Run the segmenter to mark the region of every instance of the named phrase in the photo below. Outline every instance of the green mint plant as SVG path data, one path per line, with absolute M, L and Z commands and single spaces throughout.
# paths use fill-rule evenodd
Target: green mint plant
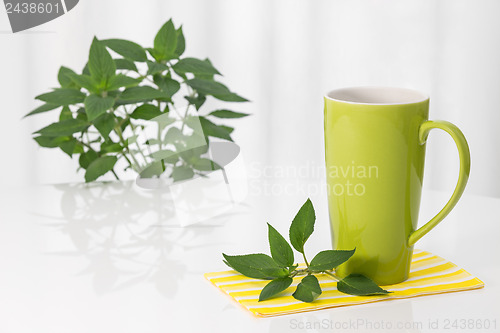
M 25 116 L 30 116 L 56 110 L 60 113 L 58 120 L 34 133 L 34 139 L 41 147 L 58 148 L 71 157 L 78 156 L 79 165 L 85 172 L 85 181 L 90 182 L 110 172 L 118 179 L 115 168 L 119 165 L 148 177 L 156 177 L 166 172 L 173 181 L 185 180 L 221 167 L 206 156 L 211 139 L 232 141 L 233 127 L 214 122 L 245 117 L 249 114 L 224 109 L 204 111 L 202 107 L 209 97 L 225 102 L 246 102 L 246 99 L 233 92 L 215 79 L 220 73 L 209 60 L 183 56 L 185 49 L 185 40 L 182 27 L 176 28 L 171 19 L 161 27 L 154 39 L 153 47 L 145 48 L 134 42 L 122 39 L 93 40 L 89 53 L 88 61 L 80 74 L 62 65 L 58 74 L 59 87 L 35 97 L 44 103 Z
M 289 230 L 289 237 L 291 245 L 302 255 L 306 268 L 297 270 L 299 264 L 294 264 L 294 254 L 292 248 L 285 238 L 273 227 L 268 222 L 268 234 L 271 256 L 262 253 L 232 256 L 223 254 L 224 263 L 236 271 L 248 277 L 256 279 L 271 280 L 262 290 L 259 297 L 259 301 L 264 301 L 286 290 L 293 282 L 293 277 L 305 275 L 301 280 L 292 296 L 296 299 L 305 302 L 313 302 L 322 292 L 318 279 L 315 275 L 325 273 L 337 281 L 337 289 L 343 293 L 360 296 L 379 295 L 389 294 L 389 292 L 381 288 L 369 278 L 359 274 L 350 274 L 342 279 L 335 275 L 334 268 L 345 262 L 355 253 L 355 249 L 351 250 L 325 250 L 320 252 L 309 262 L 305 256 L 304 245 L 313 232 L 316 218 L 312 203 L 309 198 L 300 209 L 293 220 Z

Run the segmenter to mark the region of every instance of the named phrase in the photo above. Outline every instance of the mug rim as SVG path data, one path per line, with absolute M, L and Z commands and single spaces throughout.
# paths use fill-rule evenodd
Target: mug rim
M 351 87 L 340 88 L 329 91 L 324 97 L 326 99 L 341 103 L 360 105 L 403 105 L 420 103 L 430 100 L 429 96 L 419 91 L 407 88 L 384 86 L 355 86 Z

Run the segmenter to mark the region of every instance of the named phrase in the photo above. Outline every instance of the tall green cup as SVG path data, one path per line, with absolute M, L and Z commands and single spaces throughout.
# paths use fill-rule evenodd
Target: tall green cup
M 470 171 L 470 153 L 465 137 L 457 127 L 447 121 L 428 121 L 429 98 L 421 93 L 407 89 L 380 87 L 355 87 L 331 91 L 325 97 L 324 121 L 329 212 L 334 249 L 356 249 L 354 256 L 336 269 L 340 278 L 353 273 L 365 274 L 381 285 L 396 284 L 408 278 L 413 250 L 413 245 L 439 223 L 454 207 L 464 191 Z M 443 130 L 452 136 L 458 148 L 460 159 L 460 174 L 455 190 L 450 199 L 441 211 L 427 223 L 417 229 L 417 224 L 423 179 L 426 140 L 430 130 L 436 128 Z

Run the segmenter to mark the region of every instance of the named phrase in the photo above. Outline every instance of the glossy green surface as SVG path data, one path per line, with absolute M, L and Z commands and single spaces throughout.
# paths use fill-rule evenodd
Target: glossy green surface
M 463 192 L 467 181 L 470 168 L 469 150 L 465 138 L 458 128 L 448 122 L 428 121 L 429 99 L 417 103 L 384 105 L 378 104 L 360 104 L 335 100 L 325 97 L 325 139 L 329 210 L 333 244 L 335 249 L 349 249 L 356 248 L 356 253 L 349 261 L 338 268 L 336 273 L 341 277 L 353 273 L 361 273 L 373 279 L 379 284 L 384 285 L 398 283 L 408 278 L 414 243 L 441 221 L 452 209 Z M 451 134 L 458 147 L 461 161 L 460 178 L 455 191 L 445 208 L 429 222 L 416 231 L 417 225 L 423 179 L 425 152 L 425 141 L 431 128 L 440 128 Z

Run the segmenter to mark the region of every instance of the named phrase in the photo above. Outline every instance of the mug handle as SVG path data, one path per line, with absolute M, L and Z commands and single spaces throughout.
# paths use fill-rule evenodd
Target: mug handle
M 408 245 L 412 246 L 421 238 L 431 230 L 447 216 L 455 206 L 463 193 L 469 177 L 470 169 L 470 153 L 468 144 L 461 130 L 450 122 L 437 120 L 435 121 L 427 121 L 421 124 L 419 131 L 419 144 L 425 144 L 430 131 L 435 128 L 443 130 L 449 134 L 454 140 L 459 152 L 460 166 L 459 177 L 454 191 L 451 197 L 442 210 L 423 226 L 411 233 L 408 239 Z

